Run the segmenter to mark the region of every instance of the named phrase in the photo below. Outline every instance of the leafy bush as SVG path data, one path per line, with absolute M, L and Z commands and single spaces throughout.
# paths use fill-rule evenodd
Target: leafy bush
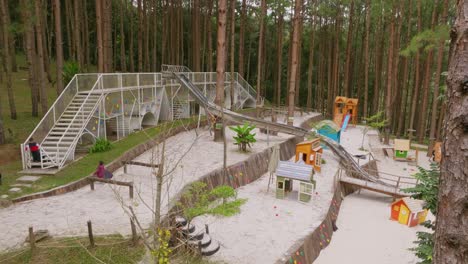
M 234 127 L 230 127 L 230 129 L 237 133 L 237 134 L 238 135 L 233 137 L 235 141 L 234 145 L 238 145 L 240 151 L 246 152 L 247 150 L 247 146 L 251 148 L 251 143 L 255 143 L 256 141 L 255 137 L 256 133 L 251 133 L 252 130 L 255 129 L 255 126 L 252 126 L 247 123 L 244 123 L 243 127 L 239 125 Z
M 429 170 L 419 167 L 419 172 L 414 175 L 418 182 L 415 187 L 403 189 L 403 192 L 412 193 L 411 197 L 415 199 L 420 199 L 425 201 L 424 208 L 430 210 L 435 216 L 437 213 L 438 189 L 440 170 L 434 162 Z M 428 264 L 432 263 L 434 241 L 433 236 L 433 232 L 417 232 L 417 240 L 413 242 L 417 246 L 409 250 L 414 251 L 416 256 L 421 260 L 418 264 Z M 427 221 L 422 224 L 433 231 L 435 230 L 435 225 L 432 221 Z
M 93 146 L 89 149 L 89 153 L 105 152 L 113 148 L 113 146 L 111 142 L 106 139 L 100 138 L 98 138 Z
M 183 194 L 184 204 L 180 203 L 178 204 L 183 208 L 184 216 L 189 220 L 190 220 L 197 216 L 208 214 L 227 216 L 231 216 L 240 212 L 240 206 L 244 204 L 248 199 L 234 199 L 237 195 L 236 191 L 232 187 L 223 185 L 215 188 L 210 191 L 207 191 L 205 182 L 194 182 Z M 222 203 L 219 203 L 220 199 Z
M 78 63 L 75 61 L 67 61 L 64 65 L 62 75 L 65 86 L 66 85 L 70 82 L 75 75 L 81 72 L 81 70 Z

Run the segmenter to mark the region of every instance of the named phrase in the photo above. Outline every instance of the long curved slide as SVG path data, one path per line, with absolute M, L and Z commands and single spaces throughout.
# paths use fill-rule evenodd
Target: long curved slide
M 310 136 L 317 136 L 312 132 L 303 128 L 277 123 L 275 123 L 261 119 L 248 116 L 235 112 L 229 110 L 219 106 L 209 101 L 206 97 L 191 81 L 183 72 L 172 72 L 172 76 L 183 86 L 189 91 L 192 96 L 205 110 L 205 111 L 217 116 L 223 116 L 228 120 L 233 122 L 243 124 L 241 123 L 248 122 L 254 124 L 260 128 L 268 129 L 269 131 L 273 131 L 285 133 L 303 137 Z M 347 166 L 351 170 L 359 174 L 359 177 L 365 180 L 380 184 L 386 186 L 394 186 L 382 181 L 364 171 L 354 159 L 341 145 L 326 137 L 321 137 L 321 139 L 341 160 L 344 166 Z

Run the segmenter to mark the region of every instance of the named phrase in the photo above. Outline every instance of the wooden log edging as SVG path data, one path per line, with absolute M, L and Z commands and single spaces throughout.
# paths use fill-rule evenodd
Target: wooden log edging
M 313 263 L 317 258 L 322 250 L 331 243 L 333 232 L 333 227 L 335 224 L 338 217 L 341 204 L 345 196 L 346 196 L 360 189 L 353 186 L 345 185 L 339 182 L 338 182 L 335 189 L 334 195 L 330 204 L 328 212 L 321 224 L 311 233 L 306 237 L 298 241 L 289 249 L 285 255 L 289 257 L 285 259 L 283 258 L 275 262 L 278 264 L 282 263 L 286 264 L 299 263 L 303 264 L 308 263 Z M 375 172 L 377 167 L 375 159 L 362 166 L 367 171 L 370 173 Z
M 127 151 L 119 157 L 107 165 L 106 168 L 108 171 L 113 172 L 125 165 L 126 160 L 131 160 L 149 150 L 161 142 L 166 138 L 174 136 L 179 133 L 184 132 L 188 129 L 193 129 L 197 127 L 197 123 L 194 122 L 185 126 L 180 126 L 173 129 L 168 133 L 163 135 L 159 135 L 152 139 L 138 145 L 131 149 Z M 32 194 L 19 197 L 11 200 L 13 204 L 26 201 L 48 197 L 59 195 L 74 191 L 90 184 L 89 181 L 89 177 L 93 177 L 93 173 L 89 175 L 76 181 L 48 190 Z M 202 120 L 201 125 L 205 126 L 207 122 Z

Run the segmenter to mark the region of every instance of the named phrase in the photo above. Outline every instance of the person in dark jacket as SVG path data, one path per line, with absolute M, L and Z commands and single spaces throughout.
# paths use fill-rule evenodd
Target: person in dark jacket
M 40 151 L 39 149 L 39 145 L 35 142 L 33 138 L 30 138 L 29 141 L 28 146 L 32 156 L 34 162 L 40 162 L 41 160 Z

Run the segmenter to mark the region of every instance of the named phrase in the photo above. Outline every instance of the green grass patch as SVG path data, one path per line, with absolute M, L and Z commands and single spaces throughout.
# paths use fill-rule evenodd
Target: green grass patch
M 145 252 L 145 247 L 141 244 L 133 246 L 130 240 L 126 239 L 119 235 L 95 237 L 95 242 L 97 246 L 94 248 L 89 248 L 89 240 L 86 238 L 67 238 L 47 239 L 37 244 L 38 246 L 33 255 L 29 247 L 17 251 L 0 254 L 0 263 L 20 264 L 29 263 L 39 264 L 62 263 L 75 264 L 90 263 L 113 263 L 117 264 L 124 263 L 136 263 L 141 260 Z

